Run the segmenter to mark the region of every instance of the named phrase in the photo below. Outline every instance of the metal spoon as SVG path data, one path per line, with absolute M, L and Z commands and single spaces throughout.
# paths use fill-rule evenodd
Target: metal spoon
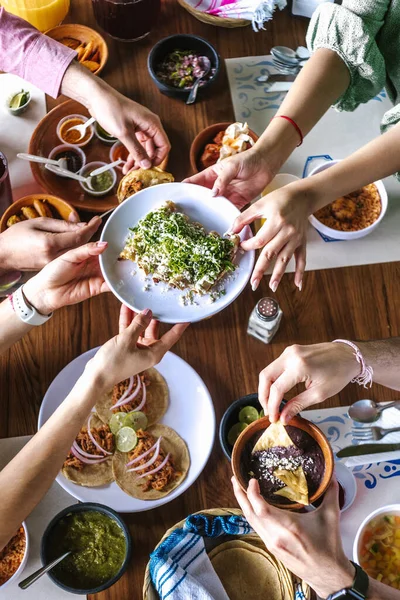
M 78 125 L 72 127 L 67 130 L 68 132 L 71 131 L 75 130 L 79 132 L 80 134 L 80 138 L 76 141 L 78 141 L 84 137 L 87 128 L 95 122 L 95 118 L 91 117 L 93 118 L 88 119 L 84 124 Z
M 211 62 L 208 57 L 204 56 L 199 58 L 199 62 L 201 62 L 203 67 L 203 72 L 202 76 L 197 79 L 193 86 L 191 90 L 188 98 L 186 102 L 187 105 L 193 104 L 196 100 L 198 89 L 201 82 L 209 73 L 211 69 Z
M 362 423 L 370 423 L 374 422 L 379 419 L 382 412 L 387 409 L 393 407 L 400 408 L 400 401 L 394 401 L 387 404 L 383 406 L 379 406 L 372 400 L 367 399 L 363 400 L 360 400 L 351 405 L 348 412 L 349 417 L 353 420 Z
M 50 563 L 41 568 L 22 581 L 18 584 L 20 588 L 24 590 L 28 588 L 46 573 L 58 564 L 64 559 L 71 554 L 72 551 L 68 551 L 61 556 L 55 559 Z
M 290 48 L 283 46 L 276 46 L 271 49 L 271 54 L 278 59 L 287 64 L 295 66 L 299 63 L 299 59 L 297 56 L 295 51 Z
M 29 153 L 18 153 L 17 156 L 18 158 L 32 162 L 42 163 L 46 165 L 48 164 L 50 165 L 57 166 L 64 169 L 67 165 L 67 161 L 64 157 L 57 160 L 52 159 L 40 156 L 28 154 Z
M 91 177 L 84 177 L 67 169 L 45 164 L 45 168 L 56 174 L 63 175 L 68 178 L 76 180 L 81 182 L 88 186 L 91 189 L 93 189 L 91 182 Z

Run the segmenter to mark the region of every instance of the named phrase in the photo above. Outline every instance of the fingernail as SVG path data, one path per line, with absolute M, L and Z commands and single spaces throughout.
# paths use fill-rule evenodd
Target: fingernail
M 213 197 L 215 197 L 219 195 L 219 189 L 217 187 L 213 187 L 211 191 L 212 198 Z
M 259 278 L 257 278 L 253 280 L 251 284 L 252 290 L 252 291 L 256 291 L 256 290 L 258 287 L 260 281 Z
M 96 215 L 89 221 L 88 225 L 92 225 L 99 221 L 101 222 L 101 217 L 98 215 Z
M 68 221 L 72 223 L 77 223 L 79 222 L 79 218 L 76 214 L 72 213 L 71 212 L 68 218 Z
M 301 282 L 298 284 L 298 288 L 300 292 L 302 289 L 303 281 L 299 281 Z
M 140 313 L 145 316 L 150 316 L 152 313 L 151 309 L 145 308 L 147 309 L 145 309 Z
M 149 159 L 145 159 L 141 161 L 140 162 L 140 166 L 145 169 L 149 169 L 152 165 L 151 161 Z
M 108 242 L 104 241 L 100 241 L 96 243 L 96 246 L 100 248 L 104 248 L 105 247 L 108 245 Z
M 274 292 L 276 292 L 278 286 L 278 282 L 274 281 L 272 282 L 270 282 L 269 287 L 270 285 L 270 289 Z

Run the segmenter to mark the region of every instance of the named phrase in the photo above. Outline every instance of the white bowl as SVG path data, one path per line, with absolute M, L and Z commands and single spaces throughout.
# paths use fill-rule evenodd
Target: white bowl
M 334 471 L 338 482 L 342 487 L 344 491 L 344 495 L 345 501 L 343 507 L 341 508 L 341 512 L 346 511 L 353 503 L 355 499 L 357 491 L 357 486 L 355 477 L 352 471 L 343 464 L 339 462 L 335 463 L 335 467 Z
M 114 187 L 116 183 L 117 179 L 117 175 L 115 170 L 116 169 L 112 168 L 108 170 L 112 174 L 113 180 L 112 185 L 108 188 L 102 191 L 92 191 L 81 182 L 79 182 L 80 185 L 84 191 L 84 192 L 93 196 L 98 196 L 96 197 L 107 195 Z M 79 174 L 83 176 L 89 176 L 90 172 L 105 165 L 109 164 L 101 161 L 94 161 L 89 163 L 88 163 L 81 169 Z
M 360 546 L 365 527 L 372 519 L 379 515 L 387 513 L 395 513 L 396 515 L 400 515 L 400 504 L 390 504 L 392 505 L 387 505 L 375 510 L 366 517 L 361 524 L 358 530 L 354 541 L 353 548 L 353 560 L 358 564 L 360 564 L 360 554 L 359 556 Z
M 68 120 L 75 118 L 78 118 L 85 123 L 88 121 L 88 117 L 80 114 L 72 114 L 66 116 L 60 120 L 57 126 L 56 131 L 57 135 L 60 140 L 62 144 L 67 144 L 66 140 L 64 140 L 60 134 L 60 131 L 62 124 Z M 82 147 L 86 146 L 90 142 L 93 137 L 94 133 L 94 128 L 92 124 L 87 128 L 90 132 L 90 136 L 85 142 L 81 143 L 74 143 L 76 144 L 68 143 L 75 147 Z M 86 131 L 85 134 L 86 136 Z
M 363 229 L 356 231 L 340 231 L 329 227 L 320 222 L 314 215 L 309 215 L 309 221 L 315 229 L 325 236 L 333 240 L 352 240 L 364 237 L 371 233 L 379 224 L 383 218 L 386 212 L 388 204 L 388 196 L 382 180 L 373 182 L 377 187 L 381 200 L 381 212 L 377 220 L 369 226 Z M 312 170 L 309 174 L 309 177 L 321 172 L 331 167 L 340 162 L 340 160 L 334 160 L 326 162 Z
M 79 147 L 75 145 L 67 144 L 63 144 L 59 145 L 52 149 L 47 158 L 53 159 L 59 152 L 70 150 L 76 153 L 81 157 L 82 161 L 82 168 L 75 173 L 79 174 L 81 170 L 82 170 L 86 163 L 86 156 L 83 150 Z M 56 165 L 48 165 L 47 168 L 56 174 L 61 177 L 66 177 L 68 176 L 58 173 Z
M 25 534 L 25 552 L 22 560 L 18 568 L 11 578 L 2 585 L 0 587 L 0 593 L 10 584 L 18 579 L 22 573 L 26 565 L 28 560 L 29 550 L 29 537 L 27 527 L 25 521 L 22 524 Z M 11 594 L 10 597 L 11 600 Z
M 254 251 L 238 252 L 236 260 L 239 268 L 225 279 L 224 286 L 226 293 L 211 303 L 208 295 L 196 296 L 196 304 L 184 306 L 179 301 L 186 291 L 175 289 L 168 289 L 165 283 L 154 284 L 151 278 L 146 283 L 145 278 L 134 263 L 128 260 L 118 260 L 129 232 L 128 228 L 134 226 L 149 212 L 159 207 L 168 200 L 175 202 L 179 208 L 194 221 L 202 224 L 207 231 L 215 231 L 222 235 L 230 229 L 233 222 L 240 212 L 230 201 L 222 197 L 213 197 L 210 190 L 201 186 L 187 183 L 167 183 L 149 187 L 136 193 L 118 206 L 111 215 L 102 232 L 101 241 L 108 241 L 108 247 L 100 258 L 100 264 L 103 275 L 110 289 L 119 300 L 137 312 L 149 307 L 156 318 L 165 323 L 195 322 L 209 317 L 219 312 L 230 304 L 237 298 L 249 281 L 254 262 Z M 242 241 L 252 236 L 250 228 L 246 226 L 240 234 Z

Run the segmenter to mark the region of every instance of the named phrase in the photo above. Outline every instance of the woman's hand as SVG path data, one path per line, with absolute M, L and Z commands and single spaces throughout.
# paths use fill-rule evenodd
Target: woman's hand
M 360 373 L 360 366 L 355 357 L 353 349 L 346 344 L 336 343 L 323 343 L 315 345 L 305 346 L 294 345 L 287 348 L 280 357 L 267 366 L 260 374 L 258 394 L 260 402 L 272 422 L 279 420 L 279 408 L 285 394 L 299 383 L 304 383 L 306 390 L 289 401 L 285 406 L 280 416 L 281 421 L 286 424 L 297 414 L 309 406 L 320 403 L 326 399 L 338 393 Z
M 354 576 L 354 568 L 344 554 L 339 530 L 340 514 L 338 500 L 338 485 L 336 481 L 332 482 L 320 507 L 314 511 L 306 514 L 300 514 L 270 506 L 261 496 L 257 480 L 251 478 L 246 496 L 234 477 L 232 479 L 235 496 L 247 520 L 264 542 L 268 550 L 292 572 L 305 581 L 323 598 L 346 587 L 352 587 Z
M 171 349 L 180 338 L 189 324 L 187 323 L 175 325 L 158 340 L 158 322 L 152 319 L 152 313 L 148 308 L 137 315 L 123 304 L 120 313 L 119 329 L 120 333 L 103 345 L 87 366 L 86 369 L 93 380 L 101 382 L 101 388 L 108 390 L 119 382 L 127 378 L 153 366 L 161 360 L 167 351 Z
M 216 164 L 185 180 L 186 182 L 200 185 L 212 189 L 214 196 L 220 195 L 225 196 L 240 209 L 248 204 L 263 191 L 268 184 L 275 176 L 276 172 L 269 163 L 268 158 L 263 151 L 254 146 L 254 147 L 240 154 L 235 155 Z
M 97 216 L 91 219 L 89 223 L 74 223 L 61 220 L 42 217 L 19 222 L 0 234 L 0 271 L 18 270 L 25 271 L 39 270 L 51 261 L 65 252 L 88 242 L 97 230 L 101 222 L 101 218 Z
M 70 251 L 50 263 L 24 285 L 24 294 L 31 305 L 35 307 L 38 312 L 45 315 L 61 307 L 78 303 L 109 290 L 101 273 L 98 257 L 107 247 L 107 241 L 88 244 Z
M 263 275 L 271 263 L 276 262 L 269 283 L 271 291 L 275 292 L 284 273 L 290 259 L 294 255 L 296 263 L 295 278 L 295 285 L 301 290 L 306 261 L 306 236 L 308 225 L 308 217 L 312 212 L 313 199 L 303 182 L 299 181 L 288 185 L 263 197 L 238 216 L 231 228 L 231 233 L 239 233 L 243 228 L 258 219 L 265 219 L 265 223 L 261 227 L 256 236 L 243 242 L 242 246 L 244 250 L 261 249 L 260 253 L 252 274 L 251 281 L 252 289 L 256 290 Z

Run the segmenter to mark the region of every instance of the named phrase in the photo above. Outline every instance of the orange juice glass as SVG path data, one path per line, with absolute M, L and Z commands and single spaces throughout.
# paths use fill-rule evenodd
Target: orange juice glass
M 70 0 L 1 0 L 1 4 L 7 11 L 24 19 L 41 31 L 44 32 L 60 24 L 66 16 L 69 10 Z

